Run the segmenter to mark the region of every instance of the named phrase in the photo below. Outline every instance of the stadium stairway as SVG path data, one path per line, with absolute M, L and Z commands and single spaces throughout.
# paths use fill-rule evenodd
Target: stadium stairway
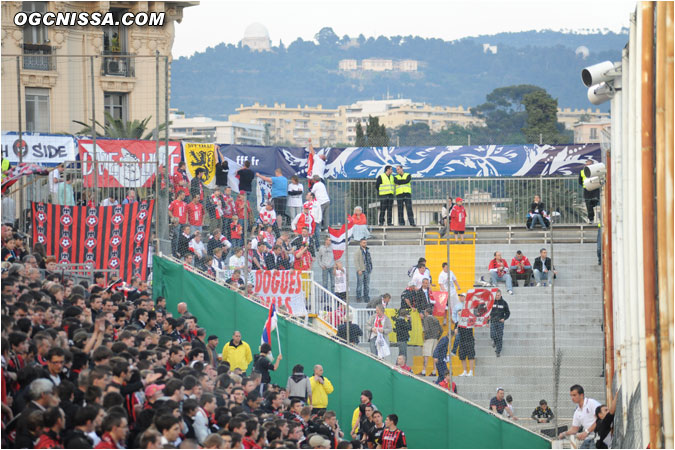
M 498 283 L 511 310 L 511 318 L 506 322 L 502 354 L 498 359 L 490 341 L 489 328 L 476 329 L 476 371 L 474 377 L 454 377 L 460 395 L 478 404 L 487 406 L 497 387 L 503 387 L 513 397 L 516 417 L 523 418 L 522 425 L 541 428 L 528 418 L 541 399 L 546 399 L 550 407 L 555 407 L 552 332 L 552 290 L 555 297 L 556 350 L 561 355 L 560 376 L 557 401 L 557 412 L 562 425 L 570 421 L 574 408 L 569 396 L 569 386 L 581 383 L 589 397 L 604 403 L 603 349 L 604 345 L 601 273 L 601 267 L 597 264 L 596 245 L 597 227 L 571 226 L 556 232 L 552 256 L 549 234 L 536 231 L 490 227 L 485 230 L 478 229 L 474 259 L 475 279 L 489 281 L 487 267 L 495 251 L 500 251 L 509 262 L 517 250 L 522 250 L 532 264 L 542 248 L 547 249 L 559 274 L 554 287 L 514 287 L 514 295 L 507 295 L 504 283 Z M 431 254 L 445 255 L 445 245 L 440 246 L 428 238 L 424 241 L 411 239 L 409 230 L 403 229 L 400 239 L 394 239 L 391 245 L 370 245 L 374 268 L 371 280 L 371 298 L 389 291 L 392 295 L 392 307 L 399 307 L 401 293 L 408 284 L 407 270 L 425 254 L 435 282 L 440 271 L 440 262 L 427 256 Z M 421 347 L 408 346 L 408 359 L 416 374 L 422 370 Z M 458 358 L 453 357 L 453 375 L 462 373 Z M 457 273 L 464 263 L 451 257 L 451 267 Z M 459 277 L 463 293 L 471 287 Z M 392 347 L 391 361 L 395 360 L 398 350 Z M 355 283 L 350 283 L 353 300 Z M 315 274 L 317 281 L 321 277 L 319 269 Z M 469 246 L 469 244 L 452 244 L 452 246 Z M 426 373 L 431 373 L 431 360 Z M 362 349 L 367 350 L 367 344 L 361 344 Z M 353 268 L 349 279 L 354 280 Z M 432 251 L 429 247 L 443 247 Z

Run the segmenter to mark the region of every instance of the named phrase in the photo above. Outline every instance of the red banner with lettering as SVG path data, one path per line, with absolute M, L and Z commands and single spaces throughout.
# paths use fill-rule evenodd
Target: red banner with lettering
M 158 161 L 163 187 L 165 184 L 163 173 L 167 157 L 164 141 L 160 141 L 158 152 L 156 141 L 138 140 L 96 139 L 96 165 L 94 161 L 93 141 L 88 139 L 78 140 L 78 149 L 81 162 L 85 187 L 95 187 L 95 173 L 94 166 L 98 166 L 98 187 L 116 187 L 133 188 L 150 187 L 154 185 Z M 169 178 L 175 173 L 181 158 L 181 143 L 169 141 L 168 160 Z
M 283 308 L 291 314 L 297 316 L 303 316 L 307 314 L 305 302 L 305 294 L 302 288 L 302 272 L 294 270 L 259 270 L 255 272 L 254 292 L 262 299 L 262 303 L 267 307 L 271 302 L 275 302 L 279 308 Z

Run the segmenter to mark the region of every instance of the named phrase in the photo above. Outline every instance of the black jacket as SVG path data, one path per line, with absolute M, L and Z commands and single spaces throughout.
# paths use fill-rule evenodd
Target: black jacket
M 69 432 L 68 432 L 63 440 L 64 444 L 64 448 L 73 449 L 93 449 L 93 442 L 89 436 L 88 436 L 82 431 L 78 429 L 73 429 Z
M 493 305 L 490 315 L 490 320 L 494 322 L 500 321 L 501 319 L 508 320 L 510 316 L 510 312 L 509 307 L 507 302 L 503 299 L 496 300 Z
M 541 271 L 543 271 L 544 264 L 548 271 L 555 270 L 553 266 L 552 265 L 551 260 L 548 256 L 543 263 L 542 265 L 542 262 L 541 257 L 536 257 L 534 261 L 533 267 L 533 271 L 535 269 Z
M 350 337 L 350 343 L 358 344 L 362 335 L 362 331 L 358 325 L 354 323 L 350 323 L 350 328 L 349 330 L 350 334 L 349 339 Z M 347 341 L 347 323 L 342 324 L 338 325 L 337 332 L 337 337 L 343 340 Z
M 203 186 L 200 190 L 200 185 L 201 187 L 202 183 L 200 179 L 196 177 L 194 177 L 190 182 L 190 196 L 192 197 L 196 197 L 200 198 L 200 193 L 203 192 Z
M 222 187 L 226 187 L 228 183 L 229 166 L 227 161 L 221 161 L 216 164 L 215 169 L 215 177 L 216 185 Z
M 411 326 L 410 319 L 406 320 L 400 317 L 395 320 L 394 331 L 397 337 L 397 342 L 408 342 L 410 336 Z
M 545 210 L 543 202 L 535 203 L 537 202 L 532 202 L 531 205 L 530 209 L 530 213 L 534 214 L 534 210 L 538 210 L 538 214 L 542 214 L 543 216 L 543 211 Z
M 239 189 L 248 192 L 252 192 L 252 183 L 255 177 L 255 175 L 253 171 L 247 168 L 242 168 L 236 173 L 239 178 Z
M 268 252 L 265 256 L 265 263 L 268 270 L 290 270 L 291 268 L 290 260 L 288 258 L 284 258 L 281 254 L 277 257 L 273 252 Z

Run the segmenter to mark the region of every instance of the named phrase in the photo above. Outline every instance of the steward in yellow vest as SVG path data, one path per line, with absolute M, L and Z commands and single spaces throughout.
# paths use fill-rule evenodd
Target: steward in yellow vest
M 415 226 L 414 216 L 412 207 L 411 182 L 411 175 L 404 172 L 403 167 L 399 164 L 396 169 L 398 174 L 394 177 L 395 187 L 395 193 L 398 211 L 398 222 L 399 226 L 405 226 L 404 213 L 404 204 L 406 209 L 408 220 L 410 226 Z
M 392 166 L 386 165 L 383 173 L 377 176 L 376 183 L 376 187 L 378 190 L 378 196 L 380 200 L 379 226 L 384 226 L 385 212 L 387 213 L 387 226 L 393 226 L 393 217 L 392 219 L 395 188 L 395 183 Z

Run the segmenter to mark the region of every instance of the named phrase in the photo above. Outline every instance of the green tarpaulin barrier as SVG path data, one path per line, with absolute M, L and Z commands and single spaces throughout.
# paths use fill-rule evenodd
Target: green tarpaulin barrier
M 436 387 L 399 372 L 334 340 L 313 332 L 280 317 L 278 324 L 284 358 L 277 372 L 272 374 L 272 382 L 284 387 L 294 364 L 302 364 L 309 376 L 315 363 L 324 366 L 324 375 L 333 383 L 335 390 L 329 397 L 328 409 L 336 411 L 342 430 L 349 435 L 352 413 L 358 405 L 361 391 L 367 388 L 373 392 L 373 402 L 384 415 L 395 413 L 399 416 L 399 427 L 406 433 L 409 448 L 551 448 L 550 441 L 529 431 L 494 416 L 490 413 L 453 397 Z M 235 329 L 240 331 L 255 354 L 259 346 L 263 327 L 267 314 L 267 309 L 197 274 L 191 273 L 178 264 L 156 256 L 153 260 L 153 296 L 166 296 L 168 310 L 176 314 L 177 304 L 182 301 L 187 303 L 189 312 L 195 315 L 208 334 L 219 335 L 219 353 Z M 277 339 L 273 338 L 273 353 L 278 354 Z

